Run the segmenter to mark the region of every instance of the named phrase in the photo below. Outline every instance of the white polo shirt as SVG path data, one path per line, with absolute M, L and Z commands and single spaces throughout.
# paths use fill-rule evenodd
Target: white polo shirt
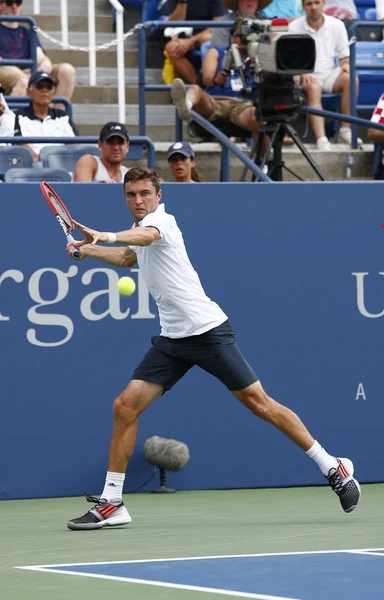
M 315 77 L 321 77 L 330 73 L 335 67 L 335 58 L 341 59 L 349 56 L 348 35 L 344 23 L 338 19 L 324 14 L 324 22 L 321 28 L 316 31 L 309 26 L 306 16 L 300 17 L 292 21 L 289 25 L 289 31 L 298 34 L 309 34 L 315 40 L 316 48 L 316 58 L 314 74 Z
M 198 275 L 191 263 L 187 254 L 182 234 L 173 215 L 166 214 L 164 205 L 160 204 L 156 211 L 145 216 L 139 224 L 140 227 L 154 226 L 160 233 L 160 238 L 156 240 L 149 246 L 129 246 L 136 254 L 140 270 L 150 293 L 157 303 L 159 313 L 161 329 L 161 335 L 170 338 L 181 338 L 201 334 L 225 322 L 228 318 L 218 305 L 207 297 L 202 286 Z

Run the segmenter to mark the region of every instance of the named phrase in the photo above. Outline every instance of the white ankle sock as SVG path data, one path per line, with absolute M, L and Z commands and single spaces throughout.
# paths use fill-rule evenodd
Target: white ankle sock
M 104 488 L 100 498 L 102 498 L 113 504 L 119 504 L 122 500 L 122 494 L 125 477 L 125 473 L 121 473 L 107 472 Z
M 317 142 L 321 142 L 325 141 L 324 142 L 328 141 L 328 138 L 325 136 L 323 136 L 319 138 L 318 137 Z
M 193 107 L 193 106 L 192 102 L 188 99 L 186 99 L 186 104 L 189 110 L 190 108 L 190 111 Z
M 349 131 L 350 128 L 348 127 L 340 127 L 339 129 L 339 133 L 345 132 Z
M 327 476 L 331 468 L 337 468 L 339 463 L 336 458 L 328 454 L 320 445 L 316 440 L 313 446 L 305 453 L 316 462 L 324 475 Z

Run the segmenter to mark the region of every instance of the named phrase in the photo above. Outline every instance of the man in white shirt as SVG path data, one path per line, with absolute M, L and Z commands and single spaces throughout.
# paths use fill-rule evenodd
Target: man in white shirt
M 289 31 L 298 34 L 309 34 L 316 42 L 316 60 L 314 73 L 301 75 L 298 83 L 303 87 L 307 96 L 308 106 L 322 110 L 322 104 L 321 97 L 323 92 L 328 93 L 341 93 L 341 114 L 350 115 L 350 69 L 348 36 L 344 23 L 338 19 L 324 14 L 324 0 L 303 0 L 303 7 L 307 16 L 300 17 L 289 24 Z M 309 115 L 309 119 L 317 141 L 317 147 L 321 150 L 331 150 L 331 145 L 325 134 L 325 126 L 323 117 Z M 341 122 L 337 141 L 350 145 L 352 141 L 350 126 L 347 122 Z M 335 58 L 338 58 L 339 66 L 335 65 Z M 363 140 L 358 140 L 360 144 Z
M 31 100 L 31 105 L 24 109 L 19 110 L 16 114 L 15 131 L 15 136 L 34 137 L 71 137 L 79 135 L 77 129 L 71 118 L 67 115 L 65 111 L 51 108 L 51 104 L 55 95 L 56 83 L 53 77 L 48 72 L 38 71 L 31 75 L 29 79 L 27 93 Z M 39 153 L 44 146 L 51 145 L 44 142 L 25 145 L 31 152 L 35 162 L 39 161 Z
M 134 372 L 131 381 L 114 403 L 114 426 L 110 449 L 108 468 L 104 489 L 99 500 L 88 495 L 87 500 L 96 505 L 81 517 L 69 520 L 68 529 L 79 530 L 99 529 L 105 526 L 125 525 L 132 520 L 123 503 L 122 492 L 128 460 L 134 449 L 139 415 L 155 400 L 173 387 L 195 364 L 215 376 L 255 415 L 271 423 L 302 448 L 317 464 L 338 496 L 345 512 L 351 512 L 358 504 L 360 497 L 359 483 L 353 478 L 353 463 L 348 459 L 339 459 L 328 454 L 310 434 L 297 415 L 267 395 L 253 370 L 242 355 L 235 341 L 235 335 L 227 316 L 218 305 L 206 296 L 198 275 L 189 260 L 181 232 L 174 217 L 166 212 L 161 200 L 162 194 L 156 173 L 145 167 L 133 167 L 124 176 L 124 190 L 127 203 L 134 220 L 134 225 L 130 230 L 117 233 L 98 232 L 74 222 L 85 235 L 85 240 L 73 242 L 66 247 L 70 255 L 74 247 L 80 248 L 81 258 L 93 257 L 118 267 L 131 267 L 137 262 L 145 282 L 158 307 L 161 329 L 161 334 L 152 338 L 152 346 Z M 113 248 L 96 245 L 100 243 L 121 244 Z

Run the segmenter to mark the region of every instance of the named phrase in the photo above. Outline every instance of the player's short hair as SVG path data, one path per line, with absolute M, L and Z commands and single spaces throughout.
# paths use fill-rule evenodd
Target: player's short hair
M 149 180 L 152 184 L 158 194 L 160 190 L 160 182 L 157 173 L 153 170 L 143 166 L 136 166 L 138 167 L 133 167 L 128 170 L 124 177 L 124 187 L 126 183 L 136 182 L 143 180 Z

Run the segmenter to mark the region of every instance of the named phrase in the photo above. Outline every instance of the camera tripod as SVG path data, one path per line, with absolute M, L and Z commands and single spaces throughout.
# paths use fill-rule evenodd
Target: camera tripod
M 252 146 L 249 158 L 255 162 L 263 171 L 266 165 L 268 169 L 267 173 L 270 178 L 275 181 L 283 181 L 283 168 L 302 182 L 303 179 L 286 166 L 282 158 L 282 151 L 283 139 L 286 134 L 290 136 L 312 168 L 321 180 L 325 182 L 326 178 L 318 166 L 305 147 L 295 129 L 286 121 L 267 121 L 259 130 Z M 244 167 L 239 181 L 244 181 L 249 167 Z M 255 181 L 256 177 L 254 174 L 251 181 Z

